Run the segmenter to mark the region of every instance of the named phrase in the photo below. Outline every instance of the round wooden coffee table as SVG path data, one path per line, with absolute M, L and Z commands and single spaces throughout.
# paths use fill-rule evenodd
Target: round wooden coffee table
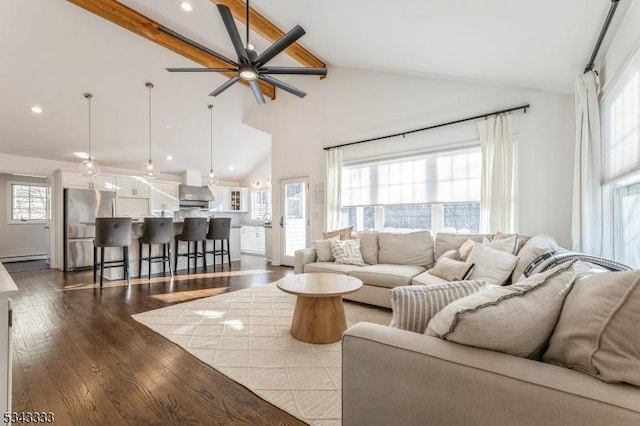
M 297 299 L 291 326 L 291 335 L 298 340 L 310 343 L 332 343 L 340 340 L 343 333 L 347 327 L 342 295 L 352 293 L 360 289 L 363 285 L 361 280 L 346 275 L 329 273 L 306 273 L 284 277 L 277 282 L 277 287 L 283 291 L 297 296 Z

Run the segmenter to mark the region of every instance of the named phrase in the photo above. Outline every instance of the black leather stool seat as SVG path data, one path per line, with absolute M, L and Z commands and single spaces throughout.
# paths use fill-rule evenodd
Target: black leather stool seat
M 166 273 L 166 266 L 168 262 L 170 275 L 173 276 L 171 264 L 171 244 L 174 238 L 173 227 L 173 218 L 145 218 L 143 223 L 142 236 L 138 238 L 139 258 L 138 267 L 139 265 L 139 276 L 142 277 L 142 261 L 148 262 L 148 278 L 150 278 L 152 262 L 162 262 L 163 277 Z M 162 255 L 152 256 L 152 245 L 159 244 L 162 246 Z M 143 245 L 148 245 L 148 254 L 145 258 L 143 254 Z
M 122 267 L 127 281 L 130 282 L 129 269 L 129 254 L 128 250 L 131 239 L 132 222 L 132 218 L 124 218 L 112 217 L 110 218 L 96 218 L 95 225 L 94 253 L 93 272 L 93 282 L 96 283 L 98 260 L 98 248 L 100 248 L 100 258 L 99 262 L 100 268 L 100 288 L 103 284 L 104 268 Z M 122 247 L 122 259 L 109 261 L 104 261 L 105 248 L 110 248 L 113 247 Z
M 190 268 L 191 260 L 194 259 L 194 271 L 197 266 L 197 259 L 202 257 L 205 270 L 206 268 L 206 238 L 208 227 L 207 218 L 185 218 L 183 224 L 182 233 L 175 236 L 175 251 L 174 268 L 177 268 L 178 257 L 187 257 L 187 273 L 190 274 Z M 187 242 L 187 253 L 179 253 L 179 241 L 183 241 Z M 201 242 L 202 249 L 198 252 L 198 242 Z M 191 250 L 191 243 L 193 242 L 195 246 L 193 253 Z

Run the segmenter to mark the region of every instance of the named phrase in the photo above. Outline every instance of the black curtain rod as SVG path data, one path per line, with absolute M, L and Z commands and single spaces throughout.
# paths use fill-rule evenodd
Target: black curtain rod
M 593 70 L 595 60 L 600 48 L 604 38 L 612 20 L 619 3 L 619 0 L 611 0 L 611 5 L 608 13 L 595 45 L 592 53 L 588 63 L 585 68 L 584 73 Z
M 408 134 L 429 130 L 437 128 L 474 120 L 483 118 L 487 118 L 490 116 L 497 115 L 519 110 L 523 110 L 525 114 L 529 107 L 530 109 L 530 104 L 520 106 L 506 109 L 489 113 L 482 114 L 466 118 L 434 125 L 418 129 L 398 133 L 369 139 L 342 144 L 322 148 L 327 150 L 374 141 L 386 139 L 400 136 L 404 136 Z

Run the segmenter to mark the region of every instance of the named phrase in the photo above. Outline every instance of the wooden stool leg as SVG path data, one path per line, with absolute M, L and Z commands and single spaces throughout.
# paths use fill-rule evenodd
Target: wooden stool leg
M 206 263 L 206 240 L 203 240 L 202 243 L 202 250 L 203 266 L 206 273 L 207 264 Z
M 178 257 L 179 245 L 179 241 L 176 239 L 174 239 L 174 269 L 177 269 Z
M 175 265 L 172 270 L 171 259 L 171 244 L 169 243 L 167 243 L 167 247 L 168 255 L 167 260 L 169 265 L 169 269 L 171 277 L 175 276 L 174 275 Z
M 229 239 L 226 239 L 227 255 L 229 268 L 231 268 L 230 248 L 229 243 Z
M 148 244 L 148 280 L 150 280 L 151 271 L 152 261 L 151 256 L 152 258 L 152 244 Z

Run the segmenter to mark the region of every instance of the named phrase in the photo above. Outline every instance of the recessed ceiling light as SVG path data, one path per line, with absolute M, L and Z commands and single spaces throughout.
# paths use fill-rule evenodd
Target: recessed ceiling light
M 184 11 L 189 12 L 193 10 L 192 6 L 189 2 L 185 1 L 182 1 L 180 4 L 180 6 Z
M 167 124 L 166 123 L 165 128 L 170 128 L 173 126 L 171 124 Z
M 43 108 L 41 106 L 37 105 L 34 105 L 30 107 L 31 112 L 35 113 L 36 114 L 40 114 L 43 112 Z
M 169 155 L 166 155 L 166 160 L 170 161 L 173 160 L 173 156 L 171 154 L 167 154 Z
M 74 152 L 73 154 L 77 157 L 83 159 L 87 159 L 89 158 L 89 154 L 85 152 Z
M 236 168 L 232 165 L 230 165 L 228 168 L 228 170 L 232 171 Z

